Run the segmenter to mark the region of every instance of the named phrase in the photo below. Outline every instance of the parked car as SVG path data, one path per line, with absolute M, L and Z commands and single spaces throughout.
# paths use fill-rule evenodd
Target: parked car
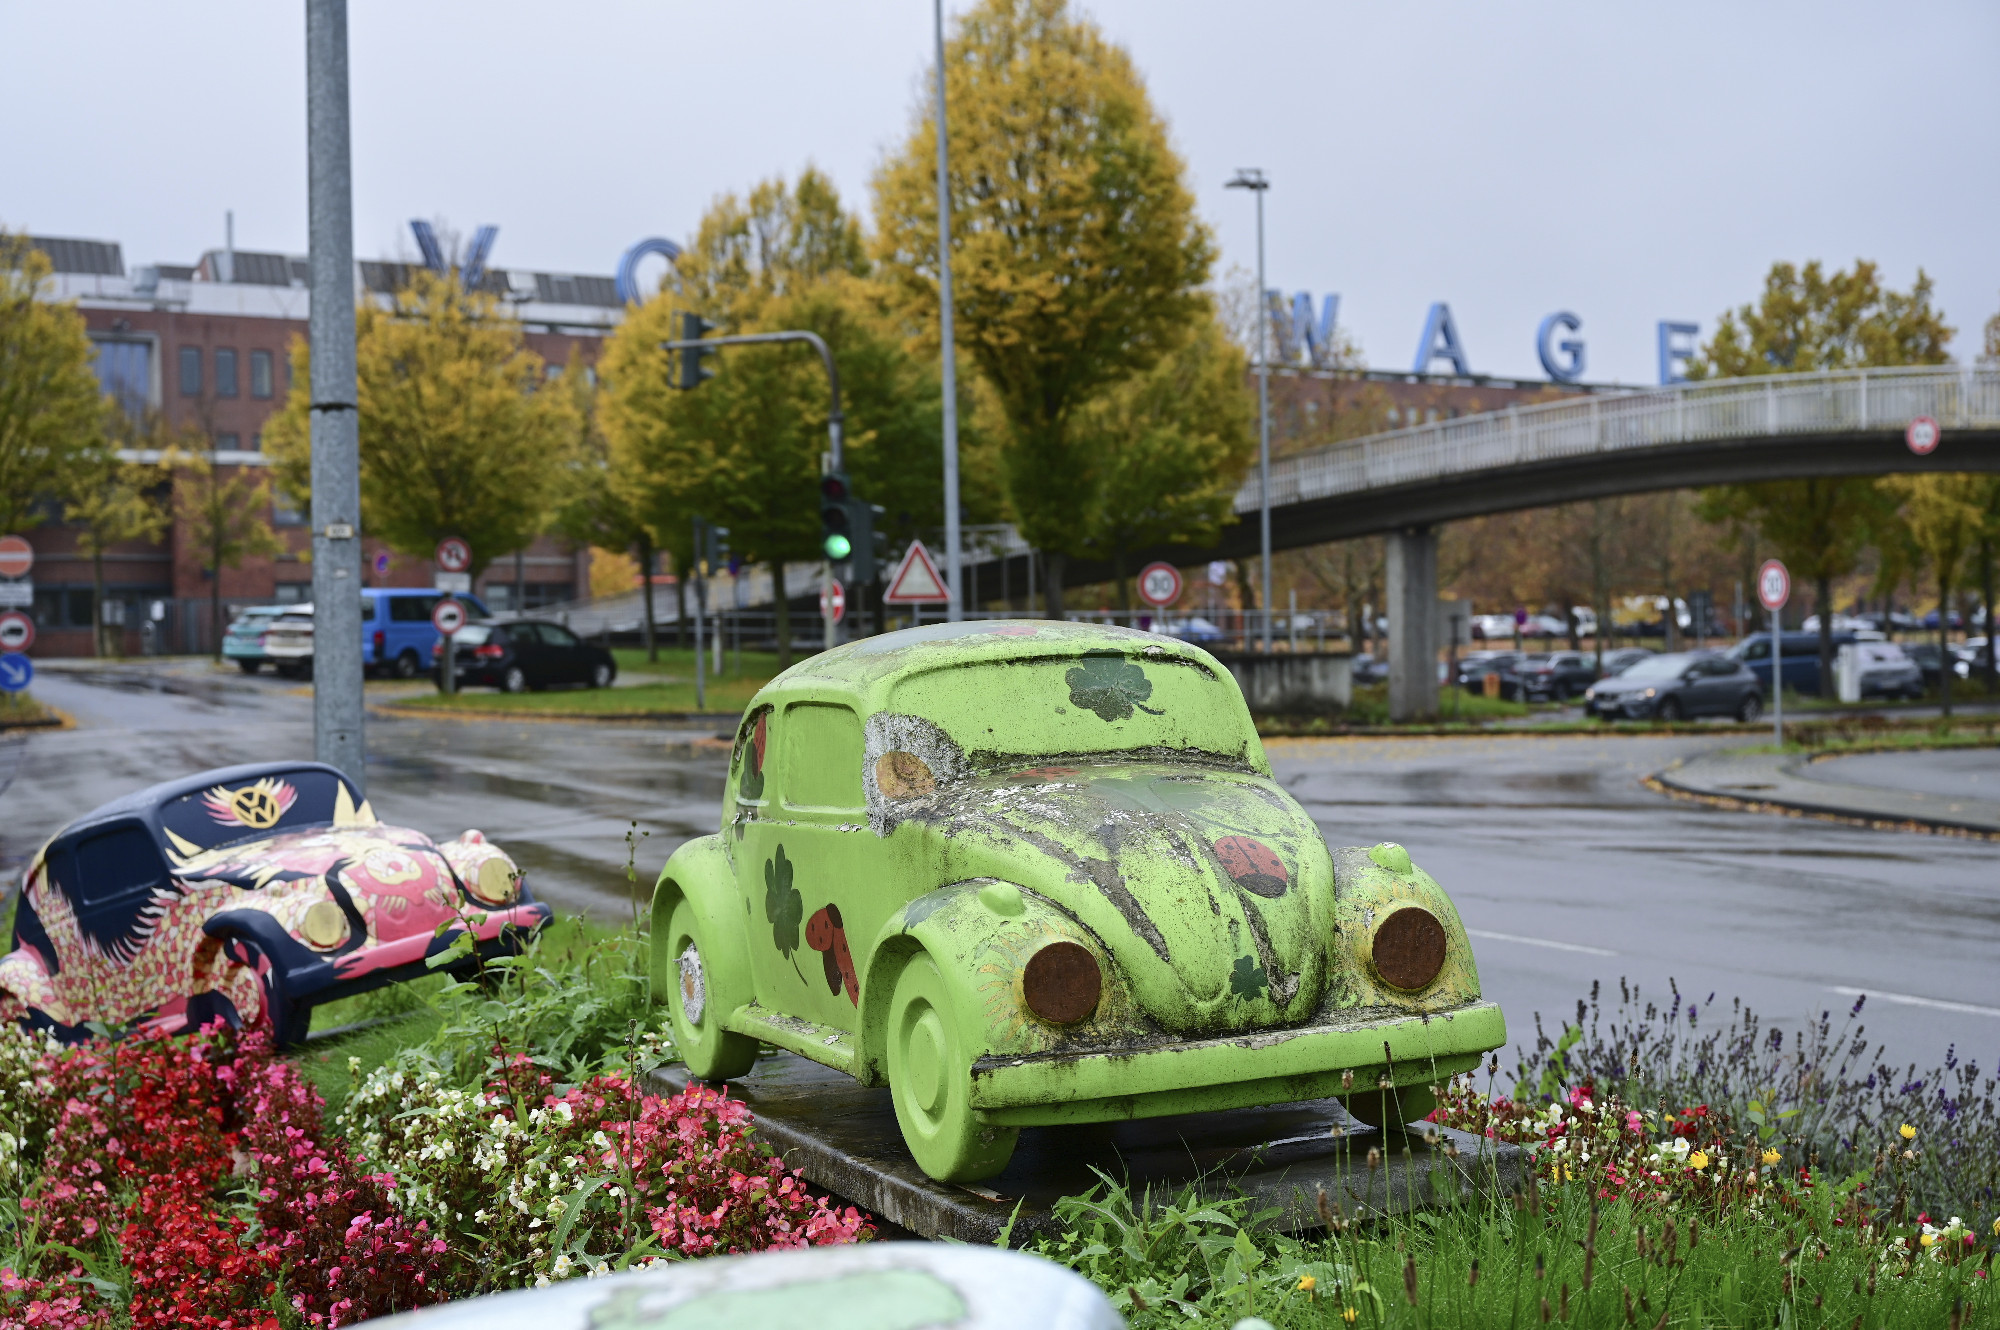
M 1354 657 L 1351 666 L 1351 677 L 1354 684 L 1374 684 L 1383 682 L 1387 679 L 1389 671 L 1388 662 L 1376 659 L 1371 653 L 1364 652 Z
M 91 1023 L 169 1035 L 220 1017 L 236 1025 L 264 1023 L 282 1045 L 304 1039 L 314 1005 L 427 972 L 426 960 L 451 947 L 469 929 L 482 953 L 499 954 L 551 915 L 527 890 L 513 861 L 476 830 L 440 845 L 419 831 L 380 823 L 365 799 L 332 766 L 292 762 L 237 766 L 165 782 L 107 804 L 68 825 L 29 863 L 15 915 L 11 951 L 0 959 L 0 1019 L 22 1019 L 69 1042 L 86 1038 Z
M 279 675 L 291 678 L 309 678 L 312 674 L 314 621 L 310 604 L 290 606 L 268 624 L 262 637 L 264 655 Z
M 1922 696 L 1925 687 L 1922 669 L 1900 645 L 1883 641 L 1859 641 L 1852 646 L 1860 672 L 1860 689 L 1862 697 L 1883 696 L 1915 699 Z
M 1548 700 L 1566 701 L 1584 692 L 1597 678 L 1592 657 L 1582 652 L 1557 651 L 1524 654 L 1503 673 L 1503 694 L 1527 701 Z
M 428 588 L 366 588 L 362 594 L 363 668 L 398 678 L 410 679 L 433 667 L 440 636 L 431 623 L 431 613 L 441 593 Z M 488 609 L 477 596 L 459 592 L 456 598 L 467 607 L 469 621 L 476 623 L 491 619 Z
M 755 695 L 736 732 L 718 833 L 686 841 L 665 864 L 652 904 L 651 975 L 690 1073 L 713 1080 L 747 1074 L 765 1042 L 887 1088 L 914 1161 L 933 1178 L 969 1182 L 1001 1171 L 1023 1126 L 1101 1122 L 1337 1095 L 1365 1123 L 1416 1121 L 1434 1102 L 1427 1086 L 1475 1066 L 1506 1037 L 1500 1009 L 1482 999 L 1470 944 L 1448 895 L 1395 844 L 1329 850 L 1311 817 L 1272 773 L 1238 686 L 1209 654 L 1158 635 L 1077 622 L 990 620 L 931 625 L 856 641 L 801 662 Z
M 1905 652 L 1921 671 L 1925 688 L 1932 689 L 1939 687 L 1941 670 L 1940 666 L 1944 655 L 1935 641 L 1910 643 L 1904 647 Z M 1950 654 L 1953 677 L 1960 680 L 1969 678 L 1974 666 L 1954 648 Z
M 511 693 L 568 685 L 602 688 L 611 686 L 617 675 L 616 661 L 609 650 L 584 640 L 563 625 L 544 621 L 516 621 L 505 624 L 471 624 L 453 636 L 457 686 L 487 686 Z M 440 689 L 443 685 L 441 666 L 442 639 L 434 650 L 432 674 Z
M 1818 696 L 1821 691 L 1818 634 L 1793 631 L 1782 632 L 1782 678 L 1785 687 L 1805 696 Z M 1748 665 L 1767 694 L 1771 685 L 1771 650 L 1769 633 L 1756 633 L 1746 637 L 1729 649 L 1727 655 Z M 1834 650 L 1855 640 L 1851 632 L 1837 632 L 1831 637 Z
M 1459 662 L 1458 682 L 1467 692 L 1483 692 L 1485 676 L 1491 674 L 1501 676 L 1503 692 L 1505 688 L 1506 669 L 1522 654 L 1512 651 L 1488 650 L 1468 653 Z
M 1634 647 L 1611 650 L 1603 654 L 1603 677 L 1613 677 L 1622 673 L 1638 662 L 1658 654 L 1649 648 Z
M 286 610 L 285 606 L 274 605 L 244 608 L 230 624 L 224 635 L 222 650 L 224 657 L 235 661 L 244 673 L 256 674 L 269 658 L 265 654 L 264 633 Z
M 1670 721 L 1707 715 L 1728 715 L 1746 723 L 1756 720 L 1762 711 L 1762 696 L 1756 677 L 1743 661 L 1717 653 L 1669 653 L 1636 662 L 1619 675 L 1596 682 L 1585 694 L 1587 712 L 1600 720 L 1647 719 Z
M 1186 619 L 1163 628 L 1163 633 L 1181 640 L 1200 643 L 1220 643 L 1226 636 L 1222 629 L 1210 621 L 1199 616 L 1192 616 Z

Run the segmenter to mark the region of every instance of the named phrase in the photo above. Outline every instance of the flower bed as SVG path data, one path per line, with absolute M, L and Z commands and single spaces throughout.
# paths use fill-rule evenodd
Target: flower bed
M 566 1087 L 521 1057 L 482 1091 L 468 1096 L 426 1083 L 404 1098 L 393 1071 L 343 1111 L 347 1142 L 327 1130 L 320 1093 L 256 1031 L 238 1038 L 219 1025 L 177 1039 L 104 1041 L 64 1050 L 10 1026 L 0 1029 L 0 1182 L 5 1182 L 9 1250 L 0 1253 L 0 1327 L 200 1326 L 207 1330 L 265 1330 L 295 1324 L 336 1326 L 493 1287 L 619 1268 L 666 1256 L 857 1241 L 873 1231 L 859 1211 L 836 1211 L 754 1145 L 743 1106 L 705 1088 L 669 1098 L 643 1094 L 629 1077 L 603 1075 Z

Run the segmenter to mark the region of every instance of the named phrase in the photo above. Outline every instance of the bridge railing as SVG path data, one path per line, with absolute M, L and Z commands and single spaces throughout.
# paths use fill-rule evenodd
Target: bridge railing
M 1932 416 L 1947 434 L 1956 427 L 2000 428 L 2000 367 L 1951 365 L 1852 370 L 1688 383 L 1666 388 L 1522 406 L 1366 436 L 1276 460 L 1271 465 L 1271 503 L 1279 505 L 1629 449 L 1641 449 L 1711 439 L 1900 430 L 1918 415 Z M 1254 475 L 1237 494 L 1236 511 L 1256 511 L 1260 501 Z

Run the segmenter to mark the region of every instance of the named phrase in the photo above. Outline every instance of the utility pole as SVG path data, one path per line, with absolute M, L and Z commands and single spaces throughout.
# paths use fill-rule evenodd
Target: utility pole
M 1267 350 L 1269 313 L 1265 284 L 1264 196 L 1270 184 L 1260 168 L 1239 169 L 1226 188 L 1246 188 L 1255 194 L 1257 225 L 1257 372 L 1259 384 L 1260 474 L 1260 544 L 1262 623 L 1261 644 L 1264 653 L 1269 654 L 1273 648 L 1270 608 L 1272 598 L 1270 488 L 1269 370 Z
M 934 0 L 936 63 L 936 109 L 938 232 L 942 353 L 944 505 L 946 560 L 947 621 L 956 623 L 964 617 L 961 593 L 961 532 L 959 502 L 958 438 L 955 392 L 955 343 L 950 248 L 950 207 L 948 185 L 945 49 L 942 22 L 942 0 Z
M 306 0 L 309 180 L 311 405 L 310 416 L 314 625 L 314 709 L 316 758 L 341 770 L 359 791 L 366 792 L 363 696 L 357 395 L 346 0 Z

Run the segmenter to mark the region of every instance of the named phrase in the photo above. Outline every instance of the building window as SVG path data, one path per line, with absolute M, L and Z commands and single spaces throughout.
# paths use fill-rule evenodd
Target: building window
M 228 452 L 240 451 L 240 434 L 224 432 L 216 435 L 216 450 Z
M 218 397 L 233 398 L 239 395 L 237 352 L 233 349 L 222 348 L 215 351 L 215 392 Z
M 272 353 L 266 350 L 253 350 L 250 354 L 250 395 L 254 398 L 267 399 L 273 397 L 273 374 Z
M 280 496 L 273 499 L 273 525 L 283 527 L 296 527 L 306 525 L 305 514 L 299 509 L 290 505 L 284 497 Z
M 200 397 L 203 387 L 203 357 L 200 347 L 184 346 L 179 350 L 179 391 L 183 397 Z
M 311 598 L 311 582 L 282 582 L 275 585 L 273 599 L 277 604 L 296 604 L 305 602 Z
M 261 431 L 252 432 L 250 447 L 252 451 L 262 452 L 262 438 Z
M 151 402 L 151 344 L 145 341 L 96 340 L 93 344 L 93 365 L 104 393 L 114 398 L 127 413 L 136 419 Z

